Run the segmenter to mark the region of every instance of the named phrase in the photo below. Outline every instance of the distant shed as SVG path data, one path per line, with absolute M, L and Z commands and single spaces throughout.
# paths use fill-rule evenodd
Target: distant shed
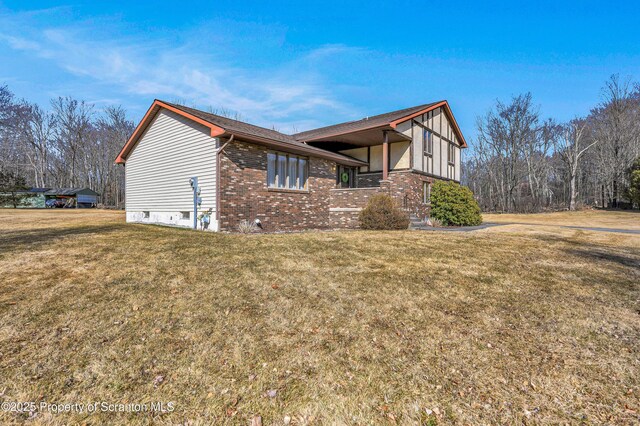
M 50 189 L 43 193 L 47 199 L 55 199 L 68 200 L 69 204 L 79 208 L 87 208 L 96 207 L 98 200 L 99 193 L 88 188 L 53 188 L 55 189 Z

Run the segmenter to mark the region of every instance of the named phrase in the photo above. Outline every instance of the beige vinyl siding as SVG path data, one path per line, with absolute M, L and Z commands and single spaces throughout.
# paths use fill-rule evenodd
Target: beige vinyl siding
M 128 212 L 145 211 L 170 212 L 193 211 L 193 195 L 189 182 L 190 177 L 197 175 L 201 189 L 202 204 L 199 210 L 216 209 L 216 139 L 211 137 L 209 129 L 168 110 L 161 110 L 150 125 L 129 156 L 125 164 L 126 182 L 126 208 Z

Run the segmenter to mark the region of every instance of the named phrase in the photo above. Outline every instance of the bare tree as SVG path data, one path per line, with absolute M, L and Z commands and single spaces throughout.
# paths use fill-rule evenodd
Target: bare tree
M 68 182 L 71 187 L 76 186 L 78 182 L 78 163 L 81 158 L 82 150 L 89 142 L 90 136 L 92 132 L 93 105 L 67 97 L 64 98 L 60 97 L 52 101 L 56 124 L 56 136 L 57 148 L 60 155 L 65 157 L 65 163 L 68 162 Z
M 478 134 L 478 155 L 486 162 L 492 164 L 492 169 L 489 173 L 500 199 L 502 210 L 507 211 L 514 211 L 516 207 L 516 193 L 520 186 L 523 178 L 529 174 L 524 155 L 525 149 L 530 149 L 528 158 L 533 161 L 532 153 L 535 151 L 540 132 L 539 115 L 538 109 L 533 106 L 531 93 L 527 93 L 513 98 L 508 105 L 497 100 L 495 110 L 490 111 L 485 117 L 477 119 Z
M 576 202 L 577 196 L 576 181 L 580 164 L 580 160 L 585 153 L 599 141 L 597 140 L 587 140 L 587 121 L 583 119 L 574 119 L 568 123 L 558 126 L 554 139 L 555 150 L 566 167 L 569 175 L 569 210 L 576 210 Z
M 10 170 L 17 174 L 22 175 L 22 170 L 26 165 L 24 155 L 20 146 L 20 130 L 22 126 L 22 118 L 26 116 L 24 102 L 17 101 L 12 93 L 7 86 L 0 86 L 0 171 L 5 170 Z
M 636 102 L 634 102 L 631 82 L 627 80 L 621 81 L 618 75 L 613 75 L 607 82 L 603 90 L 603 100 L 600 106 L 593 110 L 591 114 L 594 126 L 594 137 L 599 143 L 596 151 L 603 196 L 603 205 L 605 192 L 609 201 L 609 205 L 617 208 L 621 191 L 621 184 L 625 178 L 625 172 L 631 165 L 636 157 L 635 144 L 637 140 L 637 129 L 638 111 Z
M 124 143 L 133 132 L 135 127 L 133 122 L 126 118 L 126 111 L 120 106 L 113 106 L 105 109 L 104 114 L 98 121 L 96 125 L 99 157 L 96 161 L 96 169 L 99 176 L 100 190 L 103 194 L 102 202 L 107 205 L 120 206 L 124 203 L 124 169 L 114 164 L 114 160 L 121 149 Z
M 36 186 L 45 187 L 48 180 L 49 154 L 53 140 L 56 124 L 55 117 L 50 113 L 44 110 L 36 104 L 27 104 L 23 110 L 25 115 L 22 119 L 21 133 L 21 138 L 25 146 L 25 154 L 34 171 L 34 181 Z

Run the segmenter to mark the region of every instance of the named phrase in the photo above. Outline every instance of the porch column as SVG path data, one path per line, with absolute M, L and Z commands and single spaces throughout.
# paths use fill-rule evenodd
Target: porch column
M 383 172 L 382 176 L 383 180 L 387 180 L 388 176 L 389 164 L 389 155 L 388 136 L 387 131 L 383 131 L 383 135 L 384 139 L 382 149 L 382 163 Z

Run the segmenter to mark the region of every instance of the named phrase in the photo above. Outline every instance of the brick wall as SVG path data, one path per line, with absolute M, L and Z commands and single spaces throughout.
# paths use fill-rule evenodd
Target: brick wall
M 374 187 L 379 187 L 382 177 L 382 173 L 368 173 L 366 174 L 358 174 L 357 181 L 357 185 L 359 188 Z
M 221 155 L 220 162 L 220 230 L 237 231 L 238 224 L 244 219 L 252 221 L 258 218 L 262 222 L 264 231 L 280 231 L 330 228 L 329 212 L 330 198 L 330 190 L 335 187 L 335 162 L 311 157 L 309 163 L 308 191 L 293 191 L 275 190 L 267 188 L 267 148 L 261 146 L 238 141 L 234 141 L 227 146 Z
M 362 208 L 366 206 L 369 198 L 373 195 L 380 192 L 380 187 L 376 188 L 368 188 L 336 189 L 332 189 L 330 192 L 331 199 L 330 200 L 330 208 Z
M 434 179 L 411 171 L 399 171 L 389 173 L 387 181 L 382 181 L 381 186 L 387 188 L 388 192 L 398 203 L 400 207 L 422 219 L 429 215 L 429 206 L 423 203 L 423 182 L 433 183 Z
M 408 171 L 391 172 L 386 181 L 380 181 L 381 175 L 364 175 L 376 181 L 378 187 L 350 189 L 335 189 L 335 163 L 328 160 L 309 158 L 309 166 L 308 191 L 297 191 L 275 190 L 267 188 L 267 148 L 257 145 L 238 141 L 234 141 L 225 148 L 220 159 L 220 230 L 237 231 L 238 224 L 244 219 L 252 221 L 258 218 L 262 222 L 264 231 L 278 231 L 341 228 L 357 228 L 359 210 L 365 206 L 372 195 L 381 192 L 391 194 L 401 208 L 422 218 L 428 215 L 428 207 L 422 203 L 422 185 L 423 181 L 432 182 L 432 178 Z
M 336 189 L 331 190 L 331 213 L 330 218 L 332 226 L 338 228 L 356 228 L 358 224 L 359 209 L 364 208 L 372 195 L 379 193 L 385 193 L 391 195 L 399 206 L 409 214 L 413 214 L 422 220 L 429 215 L 429 206 L 423 203 L 423 182 L 433 182 L 432 178 L 410 171 L 389 172 L 387 180 L 378 180 L 378 188 Z M 368 177 L 377 175 L 364 175 Z
M 370 197 L 381 192 L 381 187 L 371 188 L 332 189 L 330 192 L 331 197 L 330 206 L 330 223 L 333 228 L 356 228 L 360 225 L 358 218 L 360 210 L 366 206 Z

